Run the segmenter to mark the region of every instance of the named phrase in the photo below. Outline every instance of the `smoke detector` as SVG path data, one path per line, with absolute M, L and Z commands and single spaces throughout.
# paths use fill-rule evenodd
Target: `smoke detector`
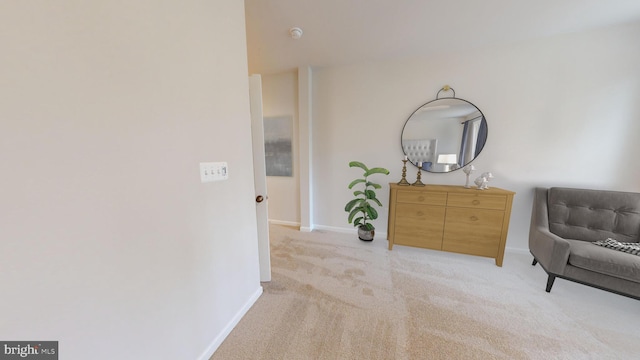
M 292 27 L 294 28 L 289 29 L 289 31 L 291 38 L 297 40 L 301 38 L 303 33 L 302 29 L 301 29 L 297 27 Z

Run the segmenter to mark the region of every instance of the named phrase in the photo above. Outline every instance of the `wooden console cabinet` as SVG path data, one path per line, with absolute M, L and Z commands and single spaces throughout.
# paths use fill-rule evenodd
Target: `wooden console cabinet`
M 514 192 L 497 188 L 490 188 L 486 190 L 468 189 L 461 186 L 437 185 L 427 185 L 423 187 L 401 186 L 391 182 L 390 188 L 388 230 L 389 250 L 391 250 L 394 244 L 453 252 L 494 258 L 497 266 L 502 266 Z

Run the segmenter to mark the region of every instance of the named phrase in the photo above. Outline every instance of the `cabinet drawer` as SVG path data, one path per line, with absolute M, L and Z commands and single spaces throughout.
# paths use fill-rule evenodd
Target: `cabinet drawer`
M 445 214 L 445 208 L 441 206 L 436 206 L 409 204 L 398 204 L 396 212 L 394 242 L 397 244 L 440 250 L 442 246 L 442 238 Z
M 397 202 L 402 203 L 422 204 L 429 205 L 434 205 L 445 206 L 447 202 L 447 194 L 439 192 L 418 191 L 402 190 L 397 190 Z
M 490 257 L 497 257 L 502 233 L 502 226 L 504 218 L 504 212 L 496 210 L 475 209 L 463 208 L 447 208 L 444 231 L 443 250 Z
M 449 193 L 447 204 L 447 206 L 487 209 L 504 210 L 506 205 L 507 200 L 506 196 L 498 195 L 463 194 Z

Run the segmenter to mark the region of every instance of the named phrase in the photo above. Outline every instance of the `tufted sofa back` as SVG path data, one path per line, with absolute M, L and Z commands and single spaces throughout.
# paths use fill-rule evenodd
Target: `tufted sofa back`
M 566 188 L 550 188 L 548 194 L 549 229 L 553 233 L 563 238 L 590 241 L 604 240 L 608 238 L 613 238 L 621 242 L 640 242 L 640 193 L 635 193 L 595 190 L 590 190 Z

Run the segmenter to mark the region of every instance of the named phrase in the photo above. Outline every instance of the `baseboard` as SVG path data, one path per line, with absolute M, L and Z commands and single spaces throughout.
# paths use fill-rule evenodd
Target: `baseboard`
M 315 229 L 319 230 L 335 232 L 340 233 L 354 234 L 358 233 L 356 229 L 352 227 L 350 228 L 339 227 L 320 225 L 315 225 Z
M 340 227 L 321 225 L 314 225 L 314 227 L 303 227 L 298 223 L 275 220 L 269 220 L 270 223 L 275 224 L 289 226 L 297 226 L 301 232 L 310 232 L 315 229 L 324 231 L 328 231 L 347 234 L 357 234 L 357 229 L 354 227 Z M 509 253 L 524 254 L 531 254 L 527 248 L 522 248 L 506 247 L 505 251 Z M 380 234 L 384 234 L 385 241 L 386 237 L 387 229 L 376 229 L 376 237 Z
M 218 348 L 235 327 L 262 294 L 263 290 L 262 286 L 259 286 L 255 293 L 249 298 L 245 304 L 224 328 L 221 333 L 217 336 L 198 359 L 201 360 L 208 360 Z
M 335 232 L 339 233 L 352 234 L 357 234 L 357 229 L 354 227 L 337 227 L 321 225 L 317 225 L 316 224 L 315 229 L 319 230 Z M 386 240 L 387 229 L 380 229 L 376 228 L 375 232 L 376 234 L 376 238 L 382 237 L 383 235 Z
M 519 248 L 507 247 L 506 246 L 505 251 L 509 253 L 523 254 L 525 255 L 530 254 L 529 250 L 524 248 Z
M 303 227 L 300 223 L 287 221 L 269 219 L 270 224 L 298 227 L 300 232 L 310 232 L 314 230 L 314 229 L 318 230 L 329 231 L 340 233 L 351 234 L 356 234 L 358 230 L 354 227 L 340 227 L 321 225 L 314 225 L 311 227 Z M 505 250 L 506 252 L 522 254 L 529 254 L 529 250 L 526 248 L 522 248 L 506 247 Z M 385 240 L 387 240 L 386 237 L 387 229 L 381 229 L 376 229 L 376 236 L 380 236 L 380 234 L 384 234 Z
M 298 222 L 287 221 L 270 219 L 267 221 L 271 224 L 287 226 L 296 227 L 300 227 L 300 223 Z
M 314 230 L 319 230 L 350 234 L 357 234 L 357 229 L 354 227 L 340 227 L 321 225 L 312 225 L 311 227 L 301 226 L 301 224 L 297 222 L 284 221 L 280 220 L 269 219 L 269 224 L 288 226 L 298 227 L 300 232 L 310 232 Z M 387 229 L 376 229 L 376 233 L 380 234 L 384 233 L 386 238 Z

